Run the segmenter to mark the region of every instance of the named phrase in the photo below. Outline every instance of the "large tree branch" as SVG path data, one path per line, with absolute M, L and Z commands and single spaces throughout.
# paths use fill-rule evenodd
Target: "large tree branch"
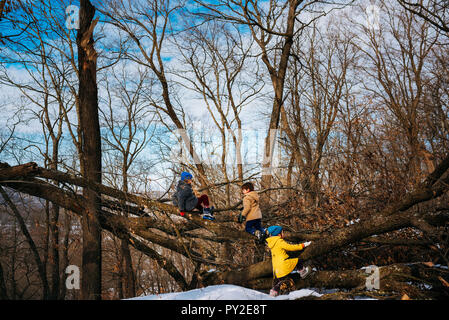
M 144 207 L 151 211 L 156 211 L 171 214 L 178 214 L 179 210 L 175 206 L 137 195 L 129 193 L 100 184 L 81 177 L 54 170 L 50 170 L 29 164 L 23 166 L 7 167 L 7 164 L 3 164 L 4 169 L 0 169 L 0 184 L 2 175 L 7 176 L 3 171 L 8 172 L 9 179 L 13 176 L 10 172 L 18 172 L 20 177 L 33 176 L 49 179 L 63 183 L 91 189 L 99 194 L 128 202 L 138 206 L 132 209 L 139 210 Z M 237 239 L 253 239 L 247 233 L 221 224 L 213 223 L 201 219 L 198 215 L 192 214 L 187 214 L 188 222 L 183 218 L 184 227 L 197 228 L 203 228 L 217 235 L 217 241 L 231 241 Z M 152 219 L 139 219 L 133 220 L 138 222 L 137 227 L 140 223 L 140 228 L 149 228 L 148 221 Z M 52 196 L 45 192 L 41 192 L 42 197 Z M 57 192 L 58 188 L 52 186 L 51 190 Z M 34 192 L 28 188 L 27 192 Z M 13 186 L 19 187 L 16 182 Z M 107 202 L 110 208 L 111 203 Z M 33 195 L 40 196 L 35 194 L 29 193 Z M 48 184 L 49 187 L 53 185 Z
M 406 286 L 405 283 L 411 281 L 417 281 L 427 285 L 441 289 L 449 295 L 449 290 L 445 288 L 439 277 L 443 274 L 448 275 L 446 270 L 427 266 L 423 263 L 416 263 L 414 264 L 394 264 L 386 266 L 382 266 L 378 268 L 379 274 L 378 280 L 379 287 L 377 289 L 382 293 L 390 293 L 395 292 L 401 294 L 406 293 L 413 298 L 424 298 L 423 292 L 417 290 L 410 286 Z M 301 279 L 298 274 L 293 274 L 292 279 L 294 280 L 296 289 L 303 288 L 342 288 L 352 290 L 353 294 L 371 289 L 372 282 L 367 285 L 368 278 L 374 274 L 370 270 L 362 269 L 356 270 L 332 271 L 318 271 L 313 273 L 304 279 Z M 249 285 L 254 288 L 260 290 L 266 290 L 272 287 L 272 278 L 265 278 L 256 280 L 250 282 Z
M 187 214 L 186 218 L 178 217 L 178 229 L 187 240 L 185 244 L 174 236 L 170 224 L 162 215 L 147 214 L 149 216 L 137 217 L 127 217 L 102 210 L 100 216 L 101 227 L 116 234 L 131 234 L 181 254 L 186 255 L 185 247 L 190 239 L 201 238 L 221 243 L 225 241 L 242 240 L 253 241 L 252 237 L 245 232 L 217 223 L 205 221 L 197 214 Z M 9 167 L 3 164 L 4 172 L 18 172 L 22 180 L 4 180 L 0 183 L 17 191 L 48 200 L 80 215 L 85 211 L 84 199 L 81 195 L 62 189 L 42 180 L 29 177 L 23 180 L 24 176 L 37 176 L 67 184 L 71 184 L 91 189 L 101 194 L 131 203 L 139 206 L 129 207 L 139 213 L 142 205 L 151 210 L 160 211 L 171 214 L 177 214 L 178 210 L 173 206 L 111 188 L 79 177 L 53 170 L 49 170 L 30 165 L 25 166 Z M 122 208 L 117 201 L 103 199 L 105 203 L 104 208 L 121 212 Z M 222 262 L 213 261 L 202 258 L 200 253 L 192 249 L 192 258 L 196 261 L 211 264 L 222 264 Z M 202 235 L 192 235 L 186 233 L 197 229 L 205 229 L 213 233 L 213 237 Z M 158 229 L 164 233 L 154 231 Z M 8 174 L 9 179 L 13 176 Z M 1 177 L 3 170 L 0 170 Z M 34 170 L 29 170 L 30 166 Z
M 447 170 L 449 163 L 449 155 L 440 164 L 430 176 L 420 185 L 418 189 L 404 196 L 402 201 L 387 207 L 378 213 L 374 213 L 367 219 L 353 225 L 321 234 L 308 235 L 308 238 L 317 239 L 301 255 L 302 259 L 306 260 L 321 256 L 334 250 L 362 240 L 368 237 L 408 227 L 416 227 L 418 221 L 423 221 L 428 218 L 437 221 L 434 214 L 416 212 L 408 209 L 419 203 L 439 197 L 449 189 L 449 177 Z M 185 255 L 185 249 L 178 239 L 160 235 L 150 230 L 155 224 L 156 218 L 149 217 L 133 218 L 128 218 L 106 212 L 102 212 L 102 224 L 105 229 L 114 230 L 120 230 L 158 244 Z M 139 205 L 145 205 L 150 210 L 160 211 L 168 213 L 177 213 L 177 209 L 173 206 L 130 194 L 76 177 L 62 173 L 39 168 L 36 174 L 35 169 L 29 174 L 68 183 L 89 187 L 100 193 Z M 33 179 L 19 182 L 1 181 L 0 183 L 31 195 L 47 199 L 78 213 L 83 211 L 82 197 L 78 195 L 64 191 L 48 183 Z M 235 283 L 241 284 L 259 278 L 271 275 L 271 259 L 240 269 L 221 273 L 211 273 L 205 277 L 205 283 Z M 180 218 L 188 225 L 187 229 L 202 228 L 214 233 L 217 241 L 231 241 L 237 239 L 253 239 L 250 235 L 242 231 L 228 227 L 216 222 L 206 222 L 197 215 L 189 214 L 187 219 Z
M 12 179 L 16 179 L 21 177 L 25 177 L 37 174 L 39 168 L 36 163 L 32 162 L 29 163 L 12 167 L 5 163 L 0 163 L 0 181 L 3 181 Z
M 353 225 L 335 230 L 328 234 L 322 234 L 320 238 L 313 242 L 311 246 L 307 247 L 301 255 L 302 260 L 311 259 L 325 254 L 339 248 L 358 241 L 373 235 L 376 235 L 403 228 L 415 226 L 417 219 L 421 220 L 426 218 L 425 213 L 413 213 L 407 210 L 416 204 L 422 202 L 436 198 L 449 190 L 449 176 L 447 173 L 447 167 L 449 163 L 449 156 L 447 156 L 429 177 L 421 184 L 421 188 L 405 196 L 402 201 L 395 205 L 386 208 L 378 213 L 373 213 L 370 218 Z M 242 270 L 233 270 L 222 273 L 211 273 L 208 278 L 209 283 L 242 283 L 272 274 L 271 259 L 252 265 Z

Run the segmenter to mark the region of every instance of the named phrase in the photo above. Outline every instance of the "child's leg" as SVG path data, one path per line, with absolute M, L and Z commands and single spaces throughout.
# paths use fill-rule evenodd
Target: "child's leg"
M 263 234 L 265 233 L 266 229 L 263 227 L 262 226 L 261 219 L 257 219 L 258 221 L 256 228 Z
M 251 234 L 255 234 L 254 233 L 256 229 L 254 226 L 254 220 L 249 220 L 251 221 L 246 221 L 245 226 L 245 231 Z
M 304 266 L 302 260 L 300 259 L 298 259 L 297 266 L 296 264 L 295 270 L 299 270 L 298 271 L 302 269 L 303 269 Z
M 275 277 L 274 276 L 272 283 L 272 289 L 278 292 L 279 292 L 279 286 L 280 282 L 281 282 L 279 278 Z
M 311 268 L 304 265 L 303 260 L 299 258 L 298 259 L 297 263 L 294 269 L 295 272 L 296 270 L 299 274 L 301 278 L 305 278 L 311 272 Z M 290 258 L 293 256 L 289 255 Z M 293 252 L 296 253 L 298 252 Z
M 271 290 L 275 291 L 275 295 L 281 294 L 279 295 L 287 294 L 291 291 L 295 289 L 295 285 L 293 280 L 289 277 L 285 276 L 281 278 L 275 278 L 273 282 L 273 286 Z
M 257 231 L 258 229 L 262 235 L 265 233 L 265 229 L 263 228 L 261 223 L 261 219 L 256 219 L 254 220 L 255 222 L 254 227 Z
M 196 208 L 201 211 L 204 208 L 202 207 L 207 208 L 209 207 L 209 200 L 207 195 L 203 194 L 198 198 L 198 202 Z
M 256 219 L 248 221 L 247 220 L 245 227 L 245 231 L 249 233 L 254 234 L 255 231 L 260 229 L 261 227 L 261 219 Z
M 300 270 L 304 267 L 302 259 L 300 258 L 299 257 L 302 252 L 303 251 L 291 251 L 288 254 L 290 259 L 291 258 L 298 258 L 298 261 L 294 269 L 295 270 L 299 271 Z

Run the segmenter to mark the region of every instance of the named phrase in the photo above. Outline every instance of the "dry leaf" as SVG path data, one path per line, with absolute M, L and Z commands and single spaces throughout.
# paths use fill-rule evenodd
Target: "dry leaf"
M 430 262 L 423 262 L 424 265 L 429 267 L 433 267 L 434 266 L 433 262 L 429 261 Z
M 401 298 L 401 300 L 410 300 L 410 297 L 406 294 L 404 294 Z

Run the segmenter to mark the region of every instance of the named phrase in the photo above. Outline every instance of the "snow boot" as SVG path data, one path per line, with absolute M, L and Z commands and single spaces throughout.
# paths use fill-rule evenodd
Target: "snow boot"
M 276 297 L 274 296 L 281 295 L 286 295 L 295 290 L 295 285 L 294 281 L 290 278 L 286 277 L 281 280 L 279 280 L 276 284 L 270 291 L 270 295 Z
M 269 295 L 273 297 L 275 297 L 279 295 L 279 292 L 273 289 L 271 289 Z
M 300 270 L 299 271 L 300 277 L 303 279 L 307 277 L 311 272 L 311 271 L 310 267 L 304 267 Z
M 262 244 L 263 244 L 265 239 L 266 239 L 268 235 L 265 228 L 263 231 L 259 230 L 255 230 L 254 235 L 257 239 L 257 243 Z
M 202 218 L 206 220 L 213 220 L 211 221 L 215 220 L 214 216 L 213 215 L 213 211 L 214 207 L 210 207 L 212 208 L 203 208 L 203 214 Z

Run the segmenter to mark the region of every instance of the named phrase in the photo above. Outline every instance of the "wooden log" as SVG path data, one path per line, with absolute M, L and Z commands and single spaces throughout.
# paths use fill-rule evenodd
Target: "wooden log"
M 10 166 L 6 163 L 0 163 L 0 181 L 11 180 L 17 180 L 21 178 L 22 177 L 27 177 L 31 175 L 37 174 L 39 168 L 37 164 L 33 162 L 32 162 L 21 165 L 14 166 Z
M 449 289 L 442 284 L 439 278 L 443 274 L 446 278 L 449 276 L 446 270 L 434 267 L 430 267 L 423 263 L 415 263 L 411 264 L 395 264 L 378 267 L 379 274 L 378 289 L 369 281 L 373 276 L 373 272 L 367 272 L 367 269 L 327 271 L 317 271 L 302 280 L 297 273 L 290 276 L 294 281 L 296 290 L 303 288 L 315 288 L 330 289 L 337 288 L 341 289 L 352 290 L 352 295 L 356 295 L 359 292 L 368 291 L 391 294 L 394 293 L 401 295 L 406 294 L 413 299 L 421 299 L 436 295 L 449 297 Z M 246 286 L 259 290 L 269 290 L 272 286 L 272 278 L 263 278 L 248 282 Z M 435 292 L 431 294 L 419 289 L 417 285 L 411 285 L 412 282 L 416 283 L 425 284 L 428 288 L 432 288 Z

